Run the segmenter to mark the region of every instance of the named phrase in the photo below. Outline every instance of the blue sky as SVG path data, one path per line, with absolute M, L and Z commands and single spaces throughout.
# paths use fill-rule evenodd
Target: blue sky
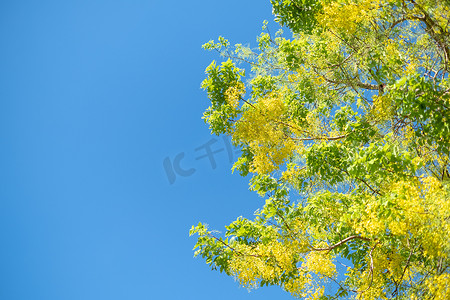
M 263 201 L 248 190 L 248 180 L 230 172 L 230 153 L 222 137 L 212 137 L 200 116 L 208 105 L 206 95 L 200 88 L 206 66 L 218 56 L 201 50 L 202 44 L 222 34 L 233 42 L 255 45 L 264 19 L 272 21 L 270 1 L 99 1 L 3 1 L 0 5 L 0 249 L 0 299 L 16 300 L 91 299 L 258 299 L 291 299 L 289 295 L 277 288 L 263 288 L 250 293 L 227 276 L 213 271 L 200 259 L 194 259 L 192 249 L 196 239 L 187 237 L 190 226 L 203 221 L 220 230 L 241 215 L 250 217 Z M 191 171 L 182 176 L 164 167 L 164 161 L 172 163 L 177 156 L 180 160 L 180 168 Z M 208 142 L 215 153 L 215 169 L 207 158 L 201 158 Z

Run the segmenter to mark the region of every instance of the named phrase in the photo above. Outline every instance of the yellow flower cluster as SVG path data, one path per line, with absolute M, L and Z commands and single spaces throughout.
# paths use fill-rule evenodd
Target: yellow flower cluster
M 391 213 L 385 216 L 380 216 L 379 212 L 382 208 L 378 199 L 372 196 L 366 198 L 364 203 L 365 209 L 361 216 L 353 220 L 352 226 L 356 233 L 369 238 L 382 234 L 388 228 L 392 235 L 401 236 L 405 236 L 410 233 L 417 237 L 421 237 L 425 252 L 432 256 L 437 256 L 442 255 L 442 246 L 450 247 L 449 241 L 445 232 L 450 232 L 450 226 L 448 220 L 450 217 L 450 199 L 439 181 L 433 177 L 425 177 L 421 182 L 417 180 L 401 181 L 393 183 L 387 187 L 385 191 L 393 195 L 390 199 L 392 206 Z
M 260 174 L 266 174 L 271 172 L 277 169 L 279 165 L 283 164 L 287 157 L 292 154 L 295 149 L 295 144 L 293 140 L 288 139 L 286 140 L 281 140 L 278 144 L 274 145 L 270 145 L 259 144 L 255 142 L 250 143 L 254 156 L 250 171 Z
M 391 190 L 397 194 L 396 201 L 397 212 L 387 220 L 389 227 L 393 234 L 400 235 L 405 235 L 410 232 L 416 237 L 420 239 L 425 255 L 431 258 L 445 255 L 445 249 L 450 248 L 450 241 L 448 235 L 450 228 L 449 220 L 450 216 L 450 197 L 446 193 L 441 184 L 435 177 L 425 177 L 420 184 L 412 181 L 404 181 L 398 182 L 392 185 Z
M 348 272 L 346 274 L 349 283 L 352 288 L 358 291 L 354 298 L 358 299 L 371 300 L 388 299 L 385 292 L 386 283 L 383 274 L 389 264 L 389 258 L 376 248 L 372 253 L 374 270 L 370 269 L 371 261 L 369 256 L 366 257 L 366 269 L 361 273 L 358 267 L 348 268 Z
M 406 148 L 407 148 L 414 139 L 415 135 L 414 130 L 411 126 L 407 125 L 401 129 L 402 139 L 402 146 Z M 418 157 L 416 161 L 418 161 L 420 160 Z
M 354 0 L 347 4 L 335 1 L 322 1 L 323 9 L 323 14 L 318 18 L 319 24 L 328 27 L 339 29 L 351 34 L 355 32 L 358 24 L 368 20 L 371 16 L 371 12 L 374 8 L 376 1 L 370 0 Z
M 387 96 L 389 95 L 374 95 L 372 98 L 373 102 L 372 113 L 373 116 L 380 121 L 384 121 L 390 119 L 393 113 L 393 104 L 392 100 Z
M 379 203 L 377 202 L 375 197 L 369 197 L 366 199 L 365 207 L 366 207 L 360 219 L 354 219 L 352 225 L 354 229 L 357 234 L 361 234 L 361 236 L 370 238 L 371 237 L 379 234 L 385 231 L 386 227 L 383 221 L 378 216 L 378 211 Z
M 284 284 L 284 289 L 292 295 L 293 297 L 298 298 L 303 298 L 307 295 L 305 291 L 308 285 L 311 280 L 311 276 L 307 273 L 299 275 L 295 278 L 290 280 Z
M 349 221 L 356 233 L 371 240 L 370 253 L 365 256 L 365 268 L 361 272 L 361 265 L 350 268 L 346 275 L 350 286 L 359 292 L 354 296 L 358 299 L 387 299 L 386 288 L 389 280 L 401 285 L 409 283 L 412 274 L 416 273 L 424 267 L 409 260 L 408 256 L 403 255 L 401 249 L 408 252 L 420 246 L 420 251 L 430 259 L 441 260 L 450 252 L 449 232 L 450 208 L 450 197 L 438 179 L 430 176 L 419 180 L 401 181 L 386 185 L 384 193 L 388 194 L 391 211 L 389 214 L 379 214 L 385 209 L 379 197 L 368 195 L 360 205 L 364 208 L 357 220 Z M 323 290 L 318 281 L 336 277 L 337 271 L 333 262 L 334 256 L 328 251 L 316 251 L 311 249 L 306 238 L 307 232 L 320 237 L 320 229 L 310 228 L 301 218 L 292 220 L 289 225 L 296 238 L 287 237 L 264 244 L 261 243 L 253 246 L 237 245 L 235 254 L 230 263 L 230 271 L 242 285 L 249 288 L 256 287 L 261 280 L 270 281 L 279 278 L 283 274 L 299 271 L 298 275 L 283 283 L 283 288 L 297 298 L 318 299 L 323 295 Z M 429 292 L 436 299 L 449 299 L 449 275 L 434 274 L 425 283 Z M 395 246 L 380 240 L 379 236 L 388 232 L 396 237 L 401 242 Z M 314 248 L 327 248 L 328 246 L 324 241 L 314 246 Z M 294 264 L 300 255 L 302 263 L 299 268 Z M 288 170 L 293 172 L 294 166 L 288 166 Z M 410 235 L 414 236 L 414 241 L 410 240 Z
M 279 125 L 277 122 L 285 111 L 285 106 L 281 98 L 274 95 L 270 95 L 260 99 L 244 112 L 236 127 L 236 131 L 233 138 L 247 142 L 254 141 L 260 141 L 264 143 L 277 142 L 284 134 L 278 130 Z
M 423 218 L 427 223 L 427 226 L 421 232 L 423 235 L 424 251 L 430 258 L 443 256 L 450 251 L 450 238 L 448 234 L 450 231 L 450 196 L 446 193 L 441 184 L 436 178 L 432 177 L 423 178 L 425 193 L 425 202 L 427 213 Z
M 411 62 L 406 66 L 405 71 L 405 75 L 411 75 L 415 74 L 418 67 L 419 67 L 416 62 Z
M 321 298 L 324 294 L 324 286 L 318 286 L 313 284 L 313 279 L 310 273 L 303 272 L 298 276 L 289 280 L 284 284 L 283 288 L 288 292 L 295 298 L 300 298 L 310 300 L 317 300 Z
M 419 245 L 422 253 L 429 259 L 439 261 L 446 258 L 450 250 L 450 240 L 448 234 L 450 230 L 450 196 L 443 187 L 440 181 L 434 177 L 426 177 L 419 180 L 401 181 L 393 183 L 387 186 L 385 193 L 390 194 L 389 198 L 391 210 L 389 214 L 379 214 L 383 209 L 378 198 L 371 196 L 366 198 L 363 204 L 365 210 L 359 219 L 352 224 L 355 231 L 363 236 L 376 240 L 378 235 L 383 235 L 387 230 L 401 240 L 401 244 L 391 249 L 379 244 L 373 246 L 374 250 L 372 254 L 373 264 L 373 273 L 367 268 L 364 272 L 360 273 L 353 269 L 347 275 L 352 278 L 355 286 L 362 290 L 369 289 L 360 295 L 361 299 L 385 299 L 384 290 L 387 278 L 400 284 L 411 279 L 409 273 L 423 269 L 422 265 L 407 263 L 408 258 L 400 254 L 398 247 L 405 248 L 410 251 Z M 449 276 L 442 276 L 436 275 L 429 278 L 426 284 L 430 292 L 435 299 L 449 299 Z M 371 263 L 369 255 L 366 259 L 368 267 Z M 415 245 L 411 244 L 410 236 L 413 236 Z M 405 269 L 406 264 L 409 264 L 409 268 Z M 372 281 L 367 279 L 373 277 Z
M 313 110 L 309 112 L 308 113 L 305 120 L 308 125 L 308 131 L 310 135 L 316 136 L 320 135 L 321 129 L 321 123 L 319 115 L 317 110 Z
M 310 292 L 308 294 L 306 299 L 309 300 L 318 300 L 323 296 L 324 292 L 324 287 L 322 286 L 323 287 L 319 287 L 314 290 L 310 290 Z
M 405 263 L 405 258 L 400 255 L 396 248 L 392 248 L 384 247 L 381 245 L 376 245 L 372 254 L 373 264 L 373 277 L 375 282 L 376 282 L 375 286 L 379 286 L 382 291 L 385 284 L 386 277 L 394 280 L 400 283 L 400 277 L 404 281 L 408 280 L 408 276 L 402 276 Z M 372 276 L 370 273 L 370 269 L 367 269 L 364 276 Z M 366 257 L 367 265 L 370 266 L 370 257 Z M 379 294 L 382 292 L 381 291 L 375 292 Z
M 323 251 L 311 251 L 306 257 L 303 266 L 309 271 L 316 274 L 321 278 L 326 277 L 333 277 L 336 273 L 336 267 L 333 262 L 333 256 L 327 252 Z M 318 247 L 323 246 L 322 244 Z
M 295 149 L 295 142 L 287 136 L 284 131 L 285 127 L 282 117 L 285 112 L 285 106 L 282 99 L 283 95 L 279 95 L 271 94 L 260 99 L 243 113 L 242 118 L 237 122 L 235 131 L 233 135 L 233 139 L 248 144 L 250 147 L 254 156 L 250 171 L 262 174 L 269 173 L 278 168 L 292 153 Z
M 431 297 L 430 298 L 437 300 L 446 300 L 450 299 L 450 274 L 446 273 L 440 275 L 436 275 L 427 279 L 425 283 L 429 291 Z
M 384 64 L 389 65 L 392 71 L 398 74 L 403 74 L 403 76 L 411 75 L 415 73 L 417 66 L 416 60 L 415 58 L 416 54 L 414 54 L 410 48 L 410 44 L 409 43 L 405 45 L 405 41 L 399 38 L 393 39 L 386 39 L 382 44 L 384 45 L 384 49 L 382 57 Z M 404 58 L 409 57 L 406 59 Z
M 239 106 L 239 101 L 241 97 L 245 94 L 245 86 L 243 82 L 238 82 L 237 84 L 228 88 L 225 93 L 225 98 L 227 102 L 227 103 L 235 109 Z
M 230 263 L 230 270 L 241 285 L 250 288 L 255 287 L 260 280 L 272 280 L 278 278 L 284 272 L 292 272 L 295 266 L 293 262 L 296 249 L 287 245 L 277 242 L 273 242 L 266 244 L 260 244 L 253 248 L 246 245 L 241 245 L 237 246 L 238 253 L 234 256 Z

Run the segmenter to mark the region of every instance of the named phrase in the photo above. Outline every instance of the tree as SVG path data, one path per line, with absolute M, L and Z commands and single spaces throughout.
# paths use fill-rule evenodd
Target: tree
M 234 143 L 242 149 L 242 155 L 232 167 L 242 175 L 251 177 L 250 188 L 266 199 L 264 206 L 256 212 L 253 220 L 240 217 L 228 226 L 223 237 L 201 223 L 191 229 L 190 234 L 198 234 L 195 255 L 201 255 L 211 267 L 234 277 L 246 288 L 276 284 L 296 297 L 314 299 L 354 298 L 359 299 L 450 299 L 450 161 L 450 81 L 449 77 L 450 43 L 450 0 L 272 0 L 273 11 L 278 22 L 292 31 L 292 38 L 285 38 L 281 30 L 272 37 L 265 23 L 256 50 L 239 44 L 233 46 L 224 38 L 206 43 L 203 48 L 220 52 L 227 59 L 220 64 L 212 63 L 206 70 L 206 78 L 202 84 L 212 104 L 203 115 L 213 134 L 230 134 Z M 241 63 L 251 67 L 251 75 L 246 79 Z

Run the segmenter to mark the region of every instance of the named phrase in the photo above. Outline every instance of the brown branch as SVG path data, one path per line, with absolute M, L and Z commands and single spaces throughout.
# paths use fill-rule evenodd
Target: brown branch
M 408 19 L 404 17 L 402 18 L 397 20 L 393 22 L 389 28 L 389 30 L 391 30 L 403 22 L 408 20 Z
M 340 139 L 344 138 L 348 136 L 348 134 L 343 135 L 334 137 L 318 137 L 302 138 L 298 138 L 292 137 L 286 134 L 285 135 L 286 137 L 297 141 L 303 141 L 322 140 L 326 140 L 331 141 Z M 309 133 L 307 131 L 303 130 L 300 128 L 287 123 L 282 121 L 283 120 L 272 120 L 275 122 L 283 125 L 293 129 L 301 131 L 305 133 Z M 240 95 L 240 100 L 241 100 L 252 107 L 252 108 L 257 109 L 254 105 L 246 100 L 241 96 Z M 266 115 L 262 112 L 259 112 L 264 116 Z
M 373 263 L 373 259 L 372 254 L 374 250 L 378 244 L 380 242 L 377 242 L 371 249 L 370 253 L 369 251 L 370 263 L 370 275 L 371 279 L 369 285 L 366 289 L 362 291 L 358 291 L 358 293 L 363 293 L 370 289 L 371 285 L 372 287 L 373 279 L 373 269 L 374 271 Z
M 377 85 L 366 83 L 362 82 L 355 78 L 347 78 L 347 81 L 339 81 L 333 80 L 322 75 L 316 70 L 313 70 L 317 73 L 316 74 L 320 75 L 328 82 L 336 85 L 340 85 L 342 84 L 348 86 L 353 87 L 353 85 L 360 88 L 371 90 L 379 90 L 379 86 Z
M 331 141 L 340 139 L 344 138 L 348 136 L 348 134 L 343 135 L 334 137 L 320 137 L 302 138 L 298 138 L 290 137 L 294 140 L 299 141 L 305 141 L 320 140 L 324 140 Z
M 423 16 L 411 16 L 406 18 L 413 20 L 418 20 L 422 22 L 426 25 L 426 30 L 430 35 L 442 49 L 444 53 L 444 61 L 445 69 L 448 70 L 448 65 L 450 58 L 450 50 L 443 36 L 446 35 L 444 29 L 438 25 L 436 23 L 428 14 L 424 8 L 413 0 L 409 0 L 412 4 L 416 6 L 423 14 Z M 439 28 L 440 34 L 436 33 L 433 28 Z
M 241 100 L 252 107 L 252 108 L 256 109 L 256 107 L 251 103 L 246 100 L 241 96 L 239 96 L 240 100 Z
M 369 188 L 372 192 L 381 196 L 382 194 L 373 188 L 363 179 L 355 176 L 354 178 L 361 181 L 362 182 Z M 346 174 L 347 174 L 347 176 L 351 177 L 349 173 L 345 170 L 339 168 L 340 170 Z
M 371 241 L 371 239 L 359 236 L 360 235 L 354 235 L 349 237 L 348 237 L 329 247 L 325 248 L 315 248 L 311 247 L 312 250 L 317 251 L 328 251 L 332 250 L 337 247 L 351 240 L 356 239 L 361 239 L 367 241 Z

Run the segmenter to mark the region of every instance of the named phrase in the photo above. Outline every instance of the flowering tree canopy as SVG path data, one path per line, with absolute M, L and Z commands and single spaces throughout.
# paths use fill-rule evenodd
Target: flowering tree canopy
M 250 188 L 266 200 L 252 219 L 240 217 L 228 226 L 223 236 L 201 223 L 191 229 L 191 234 L 198 234 L 195 254 L 203 257 L 210 266 L 236 278 L 241 285 L 250 288 L 276 284 L 297 298 L 320 299 L 450 299 L 450 78 L 450 0 L 271 0 L 277 22 L 291 30 L 293 36 L 287 39 L 281 31 L 272 36 L 265 23 L 256 49 L 237 44 L 233 46 L 224 38 L 206 43 L 203 48 L 220 52 L 225 58 L 221 64 L 212 63 L 206 70 L 206 78 L 202 84 L 212 104 L 203 115 L 213 134 L 228 134 L 243 153 L 232 168 L 250 179 Z M 247 78 L 241 65 L 249 65 Z

